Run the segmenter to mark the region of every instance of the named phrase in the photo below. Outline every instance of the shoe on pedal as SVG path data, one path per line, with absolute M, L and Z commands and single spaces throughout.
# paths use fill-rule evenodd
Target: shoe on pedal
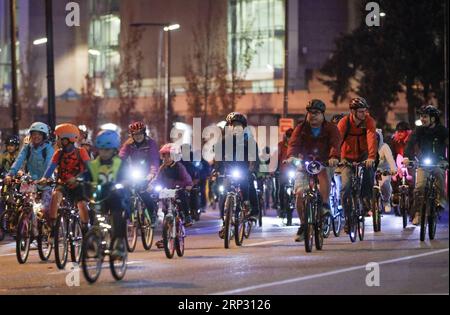
M 164 248 L 164 244 L 163 240 L 160 240 L 155 243 L 155 244 L 158 249 L 162 249 Z
M 218 236 L 222 239 L 224 239 L 225 235 L 225 227 L 223 226 L 222 225 L 221 229 L 218 234 L 220 235 Z
M 300 242 L 304 241 L 305 227 L 302 225 L 301 225 L 298 230 L 297 233 L 295 240 L 295 242 Z
M 420 225 L 421 219 L 420 213 L 418 212 L 417 211 L 412 222 L 412 224 L 416 226 Z
M 187 215 L 185 219 L 184 226 L 187 227 L 191 226 L 193 225 L 193 221 L 190 215 Z

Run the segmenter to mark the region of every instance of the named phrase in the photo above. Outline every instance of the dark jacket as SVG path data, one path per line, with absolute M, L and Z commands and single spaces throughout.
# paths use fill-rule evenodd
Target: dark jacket
M 155 180 L 156 183 L 168 189 L 175 189 L 177 185 L 181 188 L 185 188 L 193 185 L 192 179 L 186 169 L 181 162 L 173 162 L 170 166 L 166 166 L 162 165 L 159 170 L 157 176 Z
M 323 122 L 320 133 L 317 137 L 313 136 L 310 124 L 306 121 L 296 127 L 289 141 L 287 153 L 287 157 L 298 157 L 299 153 L 305 158 L 311 158 L 311 155 L 321 162 L 325 162 L 332 158 L 339 158 L 341 139 L 339 132 L 335 124 L 325 121 Z
M 445 152 L 448 145 L 448 129 L 442 125 L 438 124 L 433 128 L 422 127 L 418 127 L 411 135 L 407 143 L 405 151 L 405 155 L 411 160 L 415 157 L 420 158 L 424 156 L 427 156 L 431 158 L 445 159 Z
M 120 150 L 119 154 L 120 158 L 124 160 L 128 160 L 129 164 L 133 165 L 142 161 L 144 162 L 149 175 L 150 171 L 155 172 L 158 170 L 160 164 L 159 153 L 158 147 L 156 143 L 153 139 L 146 137 L 142 144 L 137 145 L 131 138 L 124 144 Z

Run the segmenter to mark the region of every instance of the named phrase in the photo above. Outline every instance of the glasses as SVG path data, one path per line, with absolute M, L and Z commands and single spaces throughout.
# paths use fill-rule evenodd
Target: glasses
M 132 133 L 132 136 L 140 136 L 144 135 L 144 132 L 139 132 L 135 133 Z
M 367 111 L 367 109 L 359 109 L 355 111 L 359 114 L 365 114 Z

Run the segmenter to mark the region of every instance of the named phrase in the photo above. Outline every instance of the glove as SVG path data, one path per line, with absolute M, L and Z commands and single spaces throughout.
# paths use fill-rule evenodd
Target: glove
M 329 167 L 333 167 L 331 168 L 337 167 L 337 166 L 339 162 L 337 159 L 333 158 L 331 158 L 330 160 L 329 158 L 328 165 Z
M 374 166 L 375 160 L 373 159 L 367 159 L 365 162 L 366 168 L 372 168 Z

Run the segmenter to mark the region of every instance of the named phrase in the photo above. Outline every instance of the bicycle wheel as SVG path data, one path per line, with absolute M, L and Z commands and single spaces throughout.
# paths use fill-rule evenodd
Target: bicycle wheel
M 353 199 L 352 197 L 352 201 L 350 204 L 350 208 L 348 212 L 351 214 L 346 218 L 346 222 L 348 222 L 348 226 L 349 236 L 352 243 L 356 241 L 357 236 L 358 222 L 359 221 L 358 217 L 354 212 L 356 211 L 355 204 Z
M 311 252 L 313 247 L 314 231 L 314 224 L 310 223 L 311 219 L 310 219 L 313 213 L 313 205 L 311 201 L 312 200 L 307 199 L 305 203 L 305 208 L 304 206 L 305 214 L 305 218 L 306 226 L 304 239 L 305 251 L 309 253 L 310 252 Z
M 431 207 L 430 208 L 430 213 L 428 217 L 428 229 L 429 239 L 434 241 L 436 232 L 437 226 L 437 219 L 438 215 L 437 214 L 434 206 L 433 206 Z
M 427 205 L 427 201 L 425 200 L 421 210 L 421 214 L 420 219 L 421 217 L 420 228 L 420 241 L 425 241 L 426 230 L 427 226 L 427 218 L 426 213 L 427 213 L 426 209 Z
M 314 225 L 315 246 L 317 250 L 322 250 L 323 247 L 324 233 L 322 229 L 322 225 L 319 220 L 319 222 L 317 222 Z
M 67 228 L 67 224 L 64 215 L 59 214 L 55 223 L 55 235 L 54 242 L 55 256 L 55 260 L 56 264 L 59 269 L 64 269 L 67 262 L 68 256 L 68 244 L 67 235 L 68 237 Z
M 328 214 L 324 220 L 326 223 L 326 225 L 322 227 L 323 231 L 322 230 L 323 238 L 328 238 L 331 232 L 332 228 L 332 216 L 330 213 L 329 216 Z
M 29 253 L 32 236 L 32 228 L 31 224 L 30 215 L 24 212 L 20 216 L 17 228 L 16 239 L 16 253 L 17 259 L 20 264 L 24 264 L 27 260 Z
M 79 263 L 81 258 L 82 250 L 82 244 L 83 238 L 81 224 L 78 217 L 74 217 L 70 222 L 70 229 L 71 233 L 70 242 L 70 249 L 71 261 L 75 263 Z
M 8 217 L 7 212 L 9 211 L 4 210 L 0 215 L 0 241 L 4 240 L 5 237 L 7 232 L 8 221 Z
M 100 275 L 102 269 L 102 265 L 104 258 L 104 252 L 102 246 L 102 237 L 100 229 L 95 227 L 87 232 L 83 240 L 81 262 L 84 277 L 89 283 L 93 283 L 97 280 Z
M 117 281 L 122 280 L 125 275 L 127 268 L 127 260 L 128 254 L 126 242 L 128 242 L 123 238 L 113 237 L 111 242 L 110 251 L 110 269 L 113 276 Z
M 178 257 L 182 257 L 184 255 L 185 245 L 185 232 L 184 227 L 180 220 L 178 220 L 176 228 L 177 229 L 176 233 L 177 233 L 175 241 L 175 246 Z
M 139 217 L 139 223 L 141 231 L 141 237 L 143 246 L 145 250 L 150 250 L 152 246 L 154 234 L 154 230 L 152 226 L 152 223 L 151 218 L 148 214 L 147 208 L 146 210 L 142 211 Z
M 342 225 L 342 217 L 340 212 L 336 211 L 336 209 L 334 209 L 335 213 L 333 215 L 332 223 L 333 233 L 335 237 L 339 237 Z
M 241 208 L 240 210 L 235 212 L 235 218 L 234 231 L 235 243 L 237 246 L 241 246 L 243 242 L 245 231 L 246 223 L 245 225 L 244 210 L 243 212 Z
M 400 203 L 400 205 L 399 205 L 403 223 L 403 229 L 405 229 L 407 225 L 409 209 L 409 197 L 404 194 L 401 194 Z
M 381 197 L 378 193 L 377 195 L 372 202 L 373 206 L 373 212 L 372 216 L 373 222 L 373 228 L 374 232 L 380 232 L 381 230 L 381 214 L 382 204 Z
M 39 233 L 37 241 L 38 245 L 38 250 L 39 256 L 42 261 L 47 261 L 49 258 L 52 252 L 53 248 L 53 241 L 51 238 L 51 227 L 50 227 L 45 223 L 40 222 L 39 225 Z
M 247 240 L 249 238 L 253 227 L 253 225 L 251 221 L 244 219 L 244 236 Z
M 175 236 L 173 232 L 174 222 L 173 217 L 168 218 L 166 217 L 164 221 L 163 228 L 163 241 L 166 257 L 170 259 L 173 258 L 175 251 Z
M 128 252 L 132 252 L 135 250 L 137 242 L 137 231 L 138 229 L 136 220 L 135 213 L 131 213 L 131 218 L 126 219 L 126 230 L 127 236 L 126 245 Z
M 358 234 L 360 241 L 362 241 L 364 240 L 365 230 L 365 219 L 364 215 L 360 215 L 358 219 L 357 225 L 358 229 Z
M 232 234 L 233 228 L 232 230 L 231 223 L 232 219 L 231 219 L 233 212 L 234 214 L 233 208 L 234 210 L 234 198 L 231 196 L 227 196 L 227 198 L 225 202 L 224 213 L 225 216 L 224 221 L 224 246 L 226 249 L 229 248 L 231 239 L 232 238 Z

